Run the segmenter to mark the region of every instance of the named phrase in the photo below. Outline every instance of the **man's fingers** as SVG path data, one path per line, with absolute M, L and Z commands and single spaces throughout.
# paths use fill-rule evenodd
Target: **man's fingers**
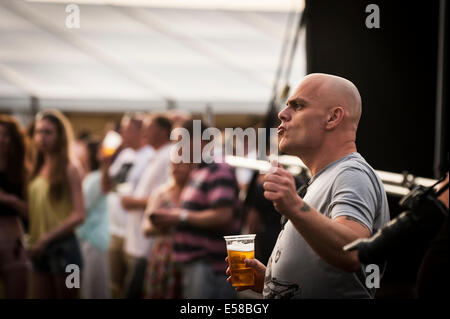
M 279 183 L 282 181 L 282 176 L 279 175 L 269 174 L 264 177 L 264 182 L 268 182 Z
M 280 196 L 278 193 L 269 191 L 265 191 L 264 193 L 264 197 L 268 200 L 273 201 L 277 200 L 281 197 Z
M 266 268 L 261 262 L 256 259 L 250 259 L 246 258 L 244 261 L 247 266 L 252 268 L 256 270 L 258 272 L 265 272 L 265 268 Z
M 279 185 L 275 184 L 277 183 L 269 182 L 264 182 L 263 187 L 265 191 L 267 191 L 274 192 L 279 191 Z

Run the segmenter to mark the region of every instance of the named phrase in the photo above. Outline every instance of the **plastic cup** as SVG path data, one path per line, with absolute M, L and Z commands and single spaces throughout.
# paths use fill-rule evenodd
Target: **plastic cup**
M 109 131 L 106 135 L 103 141 L 102 146 L 102 151 L 104 156 L 110 156 L 114 154 L 114 153 L 122 143 L 122 138 L 120 134 L 114 131 Z
M 228 260 L 230 268 L 232 287 L 253 286 L 255 283 L 254 272 L 252 268 L 246 266 L 244 261 L 246 258 L 253 259 L 254 257 L 254 245 L 255 233 L 246 235 L 224 236 L 226 243 L 228 255 Z

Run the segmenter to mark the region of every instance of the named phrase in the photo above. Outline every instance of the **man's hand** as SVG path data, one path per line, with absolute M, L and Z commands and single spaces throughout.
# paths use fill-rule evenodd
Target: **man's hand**
M 31 258 L 35 258 L 40 256 L 44 252 L 47 247 L 49 243 L 49 240 L 45 237 L 43 237 L 31 247 L 28 253 L 30 257 Z
M 237 291 L 243 291 L 248 289 L 252 289 L 254 291 L 258 293 L 262 293 L 264 286 L 264 280 L 266 268 L 259 260 L 255 259 L 250 259 L 246 258 L 244 261 L 247 267 L 249 267 L 253 269 L 255 274 L 255 284 L 252 286 L 247 286 L 235 287 L 236 292 Z M 227 282 L 231 284 L 231 273 L 230 267 L 228 267 L 226 271 L 226 274 L 230 276 L 230 277 L 227 278 Z M 228 257 L 226 257 L 225 261 L 228 262 Z
M 265 198 L 272 201 L 276 210 L 281 214 L 289 218 L 296 213 L 299 207 L 304 210 L 308 207 L 297 193 L 295 181 L 292 175 L 282 167 L 277 167 L 274 172 L 265 176 L 263 187 L 265 191 L 264 194 Z
M 177 225 L 180 221 L 180 215 L 181 209 L 177 208 L 171 209 L 163 208 L 159 208 L 150 213 L 150 217 L 153 224 L 157 227 L 166 227 L 173 226 Z
M 11 205 L 11 204 L 16 198 L 17 197 L 13 194 L 10 194 L 4 191 L 0 187 L 0 203 L 2 203 L 7 205 Z

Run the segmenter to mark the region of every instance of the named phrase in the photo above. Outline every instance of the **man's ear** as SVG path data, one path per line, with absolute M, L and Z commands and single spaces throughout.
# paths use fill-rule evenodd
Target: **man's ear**
M 342 121 L 344 117 L 344 112 L 345 114 L 344 108 L 339 106 L 340 107 L 335 107 L 331 108 L 327 116 L 327 118 L 326 129 L 330 130 L 336 128 Z

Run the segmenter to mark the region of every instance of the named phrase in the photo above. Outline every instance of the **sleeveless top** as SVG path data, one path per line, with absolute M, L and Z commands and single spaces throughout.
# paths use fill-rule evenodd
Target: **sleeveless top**
M 64 191 L 60 199 L 56 201 L 51 201 L 50 196 L 50 186 L 49 181 L 44 177 L 38 176 L 32 180 L 28 187 L 28 191 L 30 228 L 30 244 L 36 243 L 42 236 L 61 224 L 72 212 L 73 207 L 69 188 Z

